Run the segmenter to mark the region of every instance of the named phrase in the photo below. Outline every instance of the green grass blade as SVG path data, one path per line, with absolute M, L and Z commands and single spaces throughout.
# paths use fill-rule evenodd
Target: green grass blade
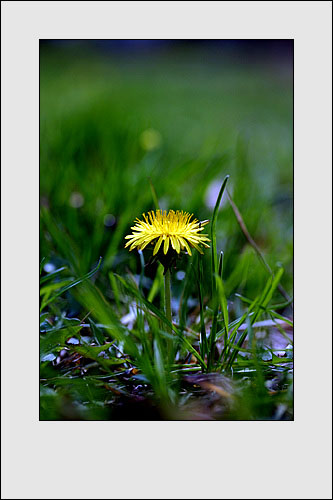
M 100 353 L 108 350 L 112 343 L 107 344 L 102 346 L 92 346 L 86 343 L 78 345 L 74 345 L 70 347 L 70 350 L 79 354 L 86 358 L 90 359 L 100 364 L 102 368 L 106 371 L 111 371 L 111 366 L 123 364 L 128 360 L 125 358 L 121 358 L 109 357 L 105 358 L 102 356 L 100 356 Z
M 109 272 L 108 277 L 109 275 L 110 284 L 116 304 L 118 311 L 120 311 L 120 295 L 117 281 L 114 276 L 112 272 Z
M 89 321 L 91 330 L 96 341 L 98 345 L 103 345 L 105 341 L 105 338 L 102 331 L 100 327 L 98 327 L 94 321 L 90 318 Z
M 207 342 L 205 324 L 204 320 L 203 297 L 202 285 L 203 281 L 203 268 L 202 257 L 203 256 L 199 255 L 198 260 L 198 278 L 197 280 L 199 297 L 200 309 L 200 330 L 201 334 L 200 345 L 200 352 L 203 359 L 205 359 L 205 355 L 207 354 Z
M 252 326 L 259 318 L 266 308 L 272 297 L 278 285 L 283 273 L 283 268 L 280 268 L 274 277 L 270 277 L 267 282 L 265 287 L 258 301 L 256 301 L 254 314 L 252 316 L 250 320 Z M 237 348 L 233 350 L 230 356 L 229 360 L 226 367 L 230 369 L 238 353 L 239 349 L 242 345 L 248 333 L 248 328 L 246 328 L 237 343 Z
M 227 300 L 224 287 L 223 282 L 220 276 L 216 275 L 217 292 L 219 297 L 224 324 L 225 327 L 224 344 L 226 346 L 228 342 L 229 330 L 229 320 L 228 309 Z
M 272 304 L 268 310 L 267 311 L 273 310 L 275 311 L 280 309 L 284 309 L 290 305 L 293 301 L 292 297 L 289 301 L 281 302 L 283 303 Z M 251 304 L 253 300 L 238 293 L 234 293 L 235 297 L 239 298 L 242 302 L 249 304 Z
M 43 286 L 40 290 L 40 294 L 41 296 L 46 295 L 50 296 L 49 295 L 53 292 L 70 284 L 73 283 L 74 279 L 72 278 L 67 278 L 69 279 L 64 279 L 60 281 L 53 283 L 48 284 Z
M 48 300 L 45 302 L 41 308 L 41 310 L 54 301 L 54 300 L 65 292 L 90 278 L 97 272 L 100 267 L 102 261 L 102 257 L 100 257 L 98 264 L 94 269 L 82 277 L 74 281 L 60 290 Z
M 115 339 L 124 344 L 126 353 L 134 357 L 134 359 L 138 359 L 139 355 L 138 349 L 133 339 L 133 336 L 129 334 L 128 330 L 120 321 L 114 309 L 110 303 L 106 301 L 103 295 L 97 287 L 97 286 L 89 281 L 85 281 L 80 288 L 75 288 L 73 292 L 75 299 L 87 309 L 91 311 L 91 315 L 98 321 L 99 326 L 103 324 L 103 333 L 113 340 Z
M 195 260 L 197 257 L 197 252 L 193 257 L 193 259 L 188 259 L 188 263 L 185 275 L 184 283 L 183 288 L 180 299 L 179 314 L 179 324 L 181 332 L 185 328 L 186 324 L 187 307 L 187 303 L 191 292 L 192 286 L 195 280 Z
M 286 317 L 277 313 L 274 311 L 270 309 L 268 309 L 268 311 L 272 318 L 273 317 L 274 317 L 283 321 L 292 327 L 294 326 L 293 321 Z
M 50 273 L 45 276 L 43 276 L 40 280 L 40 285 L 41 285 L 57 276 L 63 271 L 67 268 L 66 267 L 62 267 Z
M 154 299 L 163 286 L 163 272 L 164 268 L 163 268 L 162 264 L 159 263 L 156 274 L 155 278 L 149 291 L 148 298 L 148 302 L 153 302 Z
M 71 337 L 77 337 L 82 327 L 81 325 L 77 326 L 71 326 L 59 329 L 54 330 L 40 335 L 40 356 L 41 360 L 48 354 L 52 353 L 62 347 L 66 346 L 66 341 Z
M 161 346 L 157 336 L 153 341 L 154 357 L 154 371 L 155 375 L 153 379 L 153 384 L 157 382 L 158 386 L 157 393 L 164 399 L 166 399 L 168 394 L 167 387 L 167 383 L 166 376 L 167 368 L 165 364 Z
M 145 305 L 147 309 L 154 313 L 158 318 L 178 336 L 186 346 L 191 353 L 198 359 L 198 361 L 205 370 L 206 366 L 204 361 L 197 351 L 193 348 L 191 344 L 186 338 L 166 317 L 159 309 L 147 300 L 142 296 L 137 288 L 130 284 L 123 278 L 120 276 L 115 274 L 116 278 L 121 282 L 125 289 L 129 292 L 135 297 L 141 300 L 141 302 Z
M 230 175 L 227 175 L 224 180 L 221 187 L 214 209 L 213 214 L 211 225 L 211 236 L 212 258 L 212 294 L 216 293 L 215 292 L 215 284 L 214 277 L 218 271 L 217 260 L 217 256 L 216 233 L 216 222 L 219 208 L 226 185 Z
M 158 199 L 155 188 L 151 180 L 152 179 L 149 179 L 150 187 L 153 200 L 155 208 L 155 210 L 159 210 L 159 204 Z
M 223 264 L 224 256 L 224 252 L 221 250 L 220 254 L 218 270 L 218 274 L 220 277 L 222 281 L 223 278 Z
M 208 364 L 210 370 L 213 362 L 213 357 L 217 324 L 218 304 L 216 293 L 216 282 L 215 277 L 218 271 L 217 256 L 216 231 L 216 222 L 219 208 L 226 185 L 230 175 L 227 175 L 224 180 L 220 189 L 219 195 L 218 195 L 213 214 L 211 225 L 211 239 L 212 257 L 211 261 L 212 277 L 212 290 L 213 310 L 214 310 L 211 330 L 210 334 Z

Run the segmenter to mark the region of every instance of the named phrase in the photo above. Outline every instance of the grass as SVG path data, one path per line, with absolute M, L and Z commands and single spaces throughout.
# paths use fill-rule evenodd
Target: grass
M 292 257 L 292 77 L 271 64 L 254 67 L 226 60 L 222 65 L 189 49 L 164 53 L 158 58 L 107 57 L 79 47 L 66 49 L 41 46 L 40 65 L 40 181 L 41 203 L 40 226 L 41 293 L 40 374 L 41 382 L 40 419 L 60 419 L 293 419 L 292 365 Z M 130 252 L 123 246 L 133 220 L 156 206 L 192 211 L 199 220 L 210 219 L 211 247 L 204 255 L 182 256 L 171 275 L 172 317 L 166 312 L 162 265 L 149 263 L 150 251 Z

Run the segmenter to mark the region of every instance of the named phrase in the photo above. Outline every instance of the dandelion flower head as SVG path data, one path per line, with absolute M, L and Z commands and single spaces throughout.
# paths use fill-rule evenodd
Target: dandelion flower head
M 128 240 L 124 248 L 130 246 L 129 250 L 137 249 L 142 250 L 151 242 L 154 246 L 153 255 L 156 255 L 160 249 L 166 255 L 170 247 L 179 254 L 181 250 L 186 250 L 191 255 L 191 247 L 195 247 L 202 255 L 203 251 L 200 245 L 209 248 L 208 242 L 210 241 L 207 234 L 200 233 L 204 227 L 209 221 L 199 222 L 196 218 L 192 219 L 193 215 L 187 212 L 170 210 L 168 211 L 157 210 L 155 214 L 154 210 L 147 213 L 149 215 L 143 214 L 143 220 L 136 219 L 134 227 L 130 227 L 134 232 L 124 238 Z

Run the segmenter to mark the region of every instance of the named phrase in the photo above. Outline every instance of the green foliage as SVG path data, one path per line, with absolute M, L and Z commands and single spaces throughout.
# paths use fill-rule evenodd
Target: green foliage
M 224 377 L 234 383 L 232 390 L 209 382 L 210 394 L 223 399 L 223 411 L 213 418 L 238 419 L 292 418 L 292 318 L 291 303 L 282 298 L 278 288 L 280 284 L 290 293 L 292 285 L 292 97 L 290 80 L 276 80 L 273 74 L 230 65 L 223 71 L 213 64 L 193 61 L 190 55 L 174 64 L 166 57 L 153 65 L 146 61 L 139 66 L 90 54 L 75 58 L 62 52 L 41 50 L 41 91 L 40 164 L 41 216 L 40 337 L 41 419 L 105 419 L 196 418 L 195 411 L 186 409 L 199 397 L 209 377 Z M 149 262 L 149 252 L 129 252 L 124 249 L 124 238 L 137 216 L 159 206 L 190 211 L 200 220 L 210 219 L 211 249 L 203 255 L 182 256 L 171 276 L 172 300 L 172 323 L 166 316 L 164 309 L 163 267 Z M 226 181 L 249 231 L 273 271 L 271 276 L 240 229 L 225 193 Z M 283 348 L 274 348 L 270 343 L 270 329 L 283 340 Z M 198 376 L 198 382 L 189 382 L 188 376 Z

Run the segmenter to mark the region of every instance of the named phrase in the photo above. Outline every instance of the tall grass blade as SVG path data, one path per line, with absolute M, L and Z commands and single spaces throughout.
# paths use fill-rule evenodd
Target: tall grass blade
M 117 278 L 122 284 L 127 291 L 136 298 L 140 298 L 142 303 L 153 313 L 170 329 L 179 337 L 187 348 L 198 360 L 198 361 L 205 370 L 206 366 L 204 361 L 197 351 L 195 350 L 191 344 L 186 338 L 166 317 L 158 308 L 148 301 L 142 296 L 137 288 L 130 284 L 123 278 L 121 276 L 114 274 Z
M 200 345 L 200 354 L 204 360 L 207 353 L 207 342 L 205 324 L 204 320 L 203 297 L 202 285 L 203 281 L 203 268 L 202 257 L 203 256 L 199 255 L 198 260 L 198 278 L 197 280 L 199 296 L 200 310 L 200 330 L 201 334 Z
M 224 287 L 223 282 L 220 276 L 218 274 L 216 277 L 217 291 L 219 298 L 219 302 L 220 302 L 223 319 L 225 329 L 224 340 L 224 346 L 227 346 L 228 342 L 229 330 L 229 320 L 228 309 L 227 300 Z
M 155 208 L 155 210 L 159 210 L 159 204 L 158 199 L 155 188 L 150 178 L 149 179 L 150 187 L 153 200 Z
M 117 281 L 114 276 L 112 272 L 109 272 L 108 277 L 109 275 L 110 284 L 113 294 L 114 298 L 118 311 L 120 311 L 120 295 Z
M 219 208 L 226 185 L 230 175 L 227 175 L 224 180 L 220 189 L 219 195 L 218 195 L 213 214 L 211 226 L 211 238 L 212 258 L 211 262 L 212 274 L 212 291 L 213 311 L 214 309 L 212 324 L 209 341 L 209 345 L 208 366 L 210 370 L 212 366 L 215 343 L 216 330 L 217 326 L 218 302 L 216 296 L 216 280 L 215 278 L 218 271 L 217 255 L 216 232 L 216 222 Z
M 239 225 L 244 235 L 249 243 L 253 248 L 262 264 L 269 274 L 274 275 L 272 270 L 266 261 L 263 254 L 254 240 L 250 234 L 246 226 L 242 216 L 239 210 L 231 196 L 227 190 L 227 196 L 236 218 Z M 288 294 L 279 283 L 278 289 L 283 296 L 287 301 L 290 301 L 290 298 Z
M 51 303 L 58 297 L 70 289 L 87 280 L 93 276 L 99 269 L 101 265 L 102 259 L 102 257 L 100 257 L 99 261 L 96 267 L 91 271 L 85 275 L 66 286 L 62 288 L 54 295 L 49 299 L 43 303 L 40 309 L 41 310 Z
M 254 314 L 250 317 L 248 316 L 252 326 L 258 319 L 265 310 L 273 295 L 278 285 L 283 273 L 283 268 L 280 268 L 274 277 L 269 278 L 263 291 L 259 298 L 257 298 L 252 305 L 252 307 L 255 307 Z M 248 328 L 246 328 L 240 337 L 237 343 L 237 347 L 232 351 L 229 359 L 227 363 L 227 369 L 230 369 L 233 363 L 236 358 L 240 348 L 241 348 L 245 339 L 248 334 Z M 249 314 L 249 308 L 248 311 Z
M 216 222 L 219 208 L 226 185 L 230 175 L 227 175 L 224 180 L 221 187 L 214 209 L 213 214 L 211 225 L 211 236 L 212 258 L 212 294 L 216 293 L 215 292 L 215 284 L 214 277 L 218 271 L 217 258 L 216 232 Z
M 148 296 L 147 298 L 149 302 L 153 302 L 153 301 L 158 293 L 160 292 L 163 287 L 163 272 L 164 268 L 163 267 L 159 262 L 155 278 L 149 291 Z
M 45 276 L 43 276 L 40 280 L 40 285 L 41 285 L 57 276 L 63 271 L 67 268 L 66 267 L 62 267 L 50 273 Z

